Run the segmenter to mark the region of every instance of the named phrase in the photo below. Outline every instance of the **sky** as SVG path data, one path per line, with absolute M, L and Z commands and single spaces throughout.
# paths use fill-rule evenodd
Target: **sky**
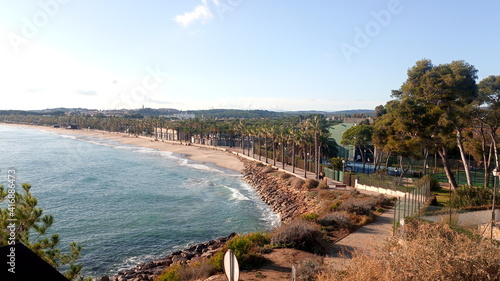
M 239 109 L 260 109 L 278 111 L 312 110 L 331 111 L 358 109 L 372 109 L 391 100 L 391 90 L 400 88 L 407 77 L 407 70 L 422 58 L 430 59 L 436 65 L 462 59 L 478 69 L 478 81 L 490 75 L 500 75 L 500 16 L 500 1 L 426 0 L 384 0 L 380 1 L 296 0 L 141 0 L 0 0 L 0 109 L 32 110 L 61 107 L 78 107 L 94 109 L 174 108 L 179 110 L 224 108 Z

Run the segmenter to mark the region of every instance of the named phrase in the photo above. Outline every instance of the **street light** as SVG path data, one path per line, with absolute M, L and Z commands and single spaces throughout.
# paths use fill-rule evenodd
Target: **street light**
M 342 159 L 342 161 L 343 167 L 342 172 L 345 172 L 345 161 L 346 163 L 345 159 Z

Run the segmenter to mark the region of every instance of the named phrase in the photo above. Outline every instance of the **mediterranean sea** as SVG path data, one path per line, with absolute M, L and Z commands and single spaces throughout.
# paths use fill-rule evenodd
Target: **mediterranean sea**
M 29 183 L 33 186 L 31 191 L 38 199 L 38 206 L 44 209 L 44 214 L 54 215 L 54 223 L 49 232 L 59 234 L 61 250 L 67 251 L 69 242 L 75 241 L 83 246 L 80 262 L 86 276 L 114 275 L 119 270 L 130 268 L 140 262 L 149 261 L 195 244 L 228 235 L 232 232 L 244 233 L 270 229 L 279 224 L 279 216 L 273 213 L 259 198 L 251 186 L 244 182 L 240 173 L 220 168 L 210 163 L 192 161 L 181 155 L 128 145 L 107 139 L 61 134 L 36 129 L 0 126 L 0 184 L 7 185 L 7 169 L 14 168 L 17 174 L 18 192 L 22 191 L 20 183 Z

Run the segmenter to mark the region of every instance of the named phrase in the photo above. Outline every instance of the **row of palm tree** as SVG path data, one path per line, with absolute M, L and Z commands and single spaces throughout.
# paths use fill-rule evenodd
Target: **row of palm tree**
M 335 141 L 329 138 L 328 128 L 330 124 L 320 115 L 314 115 L 306 117 L 287 117 L 279 119 L 226 119 L 222 120 L 197 118 L 185 120 L 170 120 L 160 117 L 152 117 L 134 118 L 119 116 L 89 115 L 69 115 L 53 116 L 9 115 L 0 117 L 0 121 L 8 122 L 66 126 L 75 125 L 81 128 L 127 133 L 131 135 L 146 135 L 161 140 L 169 140 L 191 142 L 198 144 L 217 146 L 239 147 L 244 154 L 276 166 L 279 160 L 283 169 L 287 165 L 291 166 L 294 173 L 297 166 L 304 168 L 304 177 L 310 171 L 315 173 L 317 179 L 321 170 L 321 159 L 335 157 Z

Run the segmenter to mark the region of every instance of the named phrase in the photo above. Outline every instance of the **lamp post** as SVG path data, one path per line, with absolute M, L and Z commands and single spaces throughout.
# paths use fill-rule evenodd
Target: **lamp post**
M 345 159 L 342 159 L 342 166 L 343 164 L 342 172 L 345 172 L 345 161 L 346 163 Z

